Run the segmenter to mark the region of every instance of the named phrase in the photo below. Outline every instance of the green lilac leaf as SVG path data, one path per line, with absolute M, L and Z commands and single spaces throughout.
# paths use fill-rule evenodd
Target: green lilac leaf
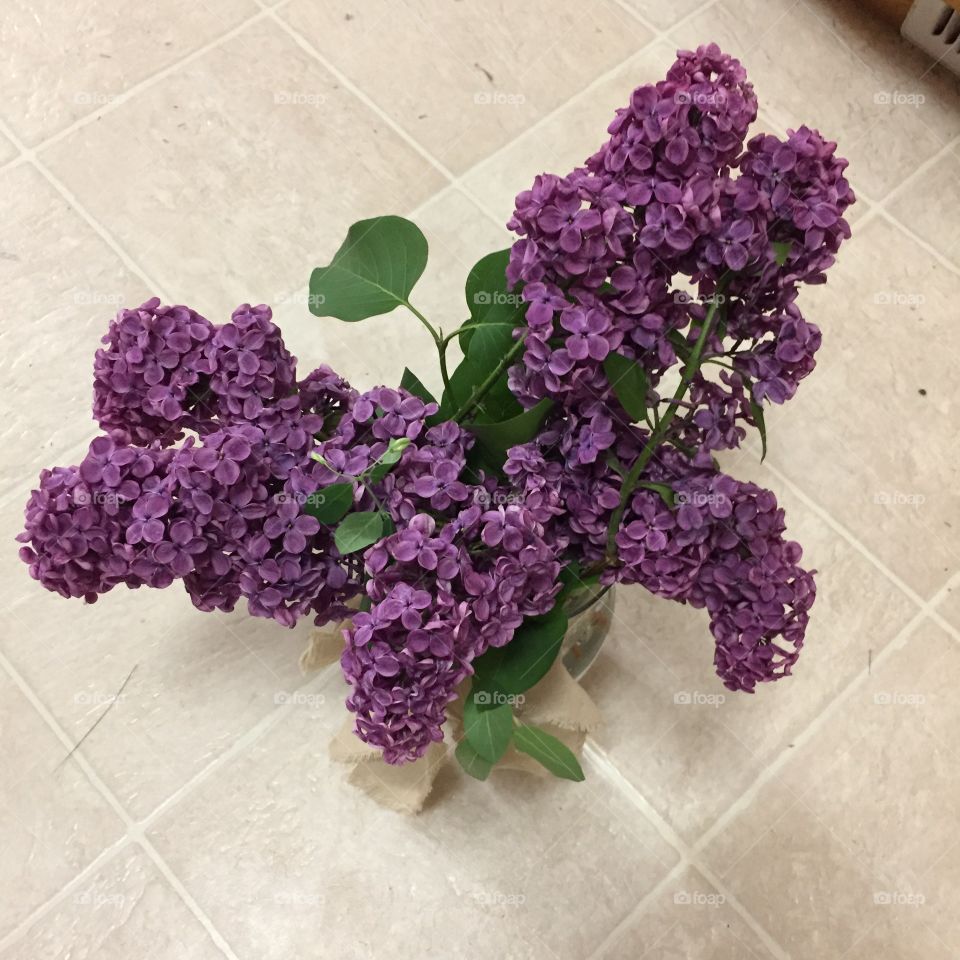
M 349 228 L 346 239 L 328 266 L 315 268 L 310 278 L 310 310 L 316 316 L 333 316 L 345 321 L 353 322 L 389 312 L 408 301 L 411 290 L 425 269 L 428 253 L 427 241 L 417 226 L 410 221 L 398 216 L 384 216 L 356 222 Z
M 378 540 L 382 536 L 384 524 L 383 515 L 378 512 L 360 512 L 347 515 L 337 528 L 334 536 L 336 547 L 343 556 L 365 548 Z
M 495 763 L 501 758 L 509 745 L 513 730 L 513 714 L 511 704 L 504 703 L 483 710 L 481 702 L 486 698 L 483 692 L 473 692 L 465 699 L 463 719 L 465 737 L 475 751 L 488 761 Z
M 514 742 L 517 750 L 532 757 L 557 777 L 575 781 L 583 781 L 585 776 L 577 758 L 561 741 L 537 727 L 520 724 L 514 732 Z
M 346 514 L 353 504 L 354 491 L 352 483 L 337 483 L 319 489 L 313 494 L 309 496 L 303 507 L 304 512 L 314 517 L 324 524 L 332 524 L 337 522 Z

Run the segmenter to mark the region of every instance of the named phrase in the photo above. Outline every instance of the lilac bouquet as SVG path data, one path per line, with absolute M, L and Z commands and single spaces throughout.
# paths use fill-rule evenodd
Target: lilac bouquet
M 357 735 L 395 764 L 414 760 L 443 735 L 448 706 L 469 681 L 458 759 L 468 772 L 483 779 L 511 743 L 563 777 L 583 778 L 577 759 L 557 739 L 514 718 L 510 700 L 540 680 L 559 654 L 572 595 L 626 582 L 708 611 L 717 674 L 728 689 L 742 691 L 789 675 L 801 648 L 816 589 L 773 493 L 720 472 L 713 453 L 739 446 L 750 426 L 765 444 L 764 407 L 789 400 L 813 367 L 822 336 L 796 305 L 801 283 L 821 283 L 849 229 L 842 215 L 855 198 L 833 144 L 809 128 L 745 140 L 758 104 L 741 64 L 712 45 L 680 54 L 663 81 L 638 88 L 608 126 L 609 138 L 585 164 L 564 176 L 544 174 L 518 196 L 509 227 L 518 237 L 511 248 L 485 256 L 466 279 L 467 322 L 445 335 L 410 303 L 411 290 L 427 265 L 427 242 L 414 223 L 392 215 L 356 223 L 330 264 L 311 275 L 311 312 L 353 323 L 404 305 L 423 323 L 436 343 L 444 390 L 437 401 L 408 369 L 397 386 L 358 392 L 325 365 L 301 377 L 267 306 L 242 305 L 220 326 L 184 306 L 161 306 L 156 299 L 117 315 L 95 356 L 93 412 L 102 429 L 79 466 L 45 469 L 27 505 L 21 557 L 46 589 L 92 602 L 117 585 L 166 587 L 179 579 L 200 611 L 229 611 L 243 597 L 250 613 L 290 626 L 308 614 L 319 624 L 349 619 L 341 662 Z M 464 358 L 449 371 L 447 349 L 455 338 Z

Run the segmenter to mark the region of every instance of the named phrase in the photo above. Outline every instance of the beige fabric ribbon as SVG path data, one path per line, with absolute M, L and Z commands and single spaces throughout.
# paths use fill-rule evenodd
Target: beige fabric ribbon
M 415 762 L 396 766 L 384 762 L 378 749 L 362 742 L 355 734 L 353 716 L 348 716 L 332 740 L 329 749 L 331 758 L 347 766 L 347 780 L 384 807 L 408 814 L 420 812 L 431 792 L 438 773 L 448 763 L 457 764 L 452 751 L 462 735 L 463 699 L 471 684 L 467 680 L 461 686 L 460 697 L 449 706 L 444 741 L 432 744 L 423 757 Z M 523 702 L 515 707 L 517 718 L 546 730 L 579 756 L 586 736 L 602 722 L 600 712 L 590 697 L 571 676 L 559 657 L 544 678 L 524 695 Z M 346 622 L 315 630 L 300 659 L 300 667 L 304 673 L 313 672 L 339 660 L 343 647 L 342 630 L 350 624 Z M 494 769 L 518 770 L 537 776 L 552 776 L 540 764 L 511 745 Z

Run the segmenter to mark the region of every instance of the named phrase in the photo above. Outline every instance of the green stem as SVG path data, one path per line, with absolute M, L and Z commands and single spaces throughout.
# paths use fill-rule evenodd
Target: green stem
M 704 361 L 704 364 L 713 364 L 717 365 L 734 372 L 737 372 L 735 367 L 731 364 L 727 363 L 724 361 L 711 357 Z
M 404 301 L 405 305 L 424 326 L 432 336 L 438 351 L 442 378 L 445 388 L 449 388 L 449 378 L 446 365 L 445 350 L 446 342 L 439 331 L 429 322 L 423 314 L 408 301 Z
M 607 545 L 605 564 L 611 564 L 616 556 L 616 537 L 627 503 L 644 469 L 667 434 L 690 384 L 700 365 L 700 359 L 710 335 L 719 304 L 719 297 L 714 297 L 706 314 L 697 340 L 683 368 L 680 382 L 665 413 L 632 466 L 621 488 L 620 502 L 612 515 L 608 528 Z M 722 293 L 730 278 L 726 273 L 719 281 L 716 293 Z
M 446 341 L 438 342 L 439 363 L 442 380 L 446 390 L 449 390 L 450 384 L 446 358 Z
M 461 419 L 471 412 L 492 387 L 503 372 L 522 349 L 526 334 L 524 333 L 512 346 L 487 377 L 479 386 L 474 389 L 466 403 L 454 413 L 451 419 L 459 423 Z
M 442 338 L 442 342 L 446 344 L 454 338 L 459 336 L 463 331 L 474 330 L 482 328 L 486 324 L 479 323 L 474 324 L 466 324 L 457 328 Z

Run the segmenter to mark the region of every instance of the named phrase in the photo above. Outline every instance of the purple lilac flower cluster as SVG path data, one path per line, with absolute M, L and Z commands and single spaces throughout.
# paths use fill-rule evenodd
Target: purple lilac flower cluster
M 357 714 L 357 731 L 363 740 L 382 748 L 386 762 L 398 763 L 419 758 L 431 743 L 442 739 L 447 704 L 456 698 L 458 685 L 472 673 L 471 662 L 488 648 L 507 645 L 525 617 L 548 612 L 559 590 L 560 563 L 542 527 L 523 506 L 511 505 L 488 510 L 475 503 L 451 517 L 441 528 L 431 514 L 415 514 L 404 528 L 379 543 L 366 554 L 367 591 L 372 603 L 369 611 L 357 614 L 346 634 L 347 645 L 342 658 L 343 672 L 354 688 L 346 704 Z
M 663 81 L 638 88 L 608 127 L 609 140 L 566 177 L 543 173 L 517 197 L 507 281 L 525 303 L 522 360 L 507 371 L 507 385 L 525 408 L 549 399 L 551 407 L 533 439 L 510 448 L 501 467 L 477 456 L 469 425 L 440 420 L 438 403 L 384 385 L 360 394 L 325 364 L 301 379 L 268 307 L 243 304 L 223 325 L 154 298 L 114 319 L 95 358 L 93 414 L 102 429 L 79 466 L 45 470 L 28 503 L 20 555 L 46 589 L 92 602 L 117 585 L 166 587 L 179 579 L 200 611 L 230 611 L 243 598 L 250 613 L 290 627 L 307 614 L 319 623 L 351 617 L 341 661 L 358 735 L 395 764 L 414 760 L 442 736 L 447 707 L 483 652 L 509 644 L 526 618 L 549 613 L 561 595 L 561 571 L 573 560 L 606 583 L 641 584 L 654 595 L 706 609 L 715 643 L 715 667 L 728 688 L 746 691 L 789 674 L 802 646 L 815 588 L 772 493 L 721 473 L 713 454 L 741 445 L 748 427 L 762 426 L 762 403 L 785 403 L 813 368 L 822 335 L 796 305 L 801 284 L 822 282 L 849 230 L 843 214 L 855 200 L 834 145 L 809 128 L 747 139 L 758 103 L 741 64 L 712 45 L 680 54 Z M 341 552 L 335 526 L 317 508 L 337 487 L 346 514 L 370 514 L 379 526 L 363 547 Z M 613 372 L 626 361 L 635 372 L 631 404 Z
M 740 446 L 763 400 L 782 404 L 813 369 L 822 335 L 796 307 L 800 283 L 821 283 L 849 229 L 842 214 L 855 199 L 834 145 L 804 126 L 782 139 L 764 134 L 745 142 L 758 105 L 742 66 L 713 45 L 680 54 L 664 81 L 639 88 L 609 126 L 610 139 L 584 165 L 563 177 L 544 173 L 518 197 L 510 227 L 521 236 L 512 248 L 508 275 L 528 305 L 523 362 L 510 370 L 511 387 L 526 407 L 545 397 L 555 402 L 551 416 L 535 441 L 512 449 L 504 471 L 523 493 L 557 492 L 561 504 L 554 523 L 585 561 L 601 565 L 610 558 L 610 522 L 619 507 L 625 473 L 649 443 L 654 449 L 614 533 L 617 561 L 603 572 L 604 580 L 641 583 L 656 594 L 707 608 L 717 645 L 716 667 L 728 687 L 745 690 L 790 672 L 815 592 L 811 575 L 799 567 L 800 546 L 783 540 L 782 514 L 773 495 L 719 473 L 711 453 Z M 604 363 L 614 351 L 639 365 L 658 415 L 671 415 L 669 400 L 658 393 L 665 374 L 682 369 L 707 320 L 719 316 L 707 332 L 701 360 L 716 360 L 711 378 L 703 365 L 692 369 L 671 430 L 653 437 L 656 420 L 637 425 L 620 405 Z
M 251 613 L 291 625 L 309 610 L 321 621 L 345 615 L 345 602 L 359 592 L 360 562 L 339 556 L 330 530 L 304 511 L 299 478 L 310 466 L 316 436 L 334 427 L 358 395 L 326 366 L 316 369 L 297 387 L 294 359 L 286 349 L 268 307 L 241 305 L 226 324 L 216 326 L 185 306 L 162 307 L 155 298 L 135 310 L 122 310 L 110 327 L 94 363 L 94 414 L 106 433 L 94 440 L 80 466 L 44 471 L 27 507 L 21 552 L 34 577 L 50 590 L 91 601 L 118 585 L 165 587 L 180 579 L 198 609 L 230 611 L 243 596 Z M 191 432 L 178 448 L 169 446 Z

